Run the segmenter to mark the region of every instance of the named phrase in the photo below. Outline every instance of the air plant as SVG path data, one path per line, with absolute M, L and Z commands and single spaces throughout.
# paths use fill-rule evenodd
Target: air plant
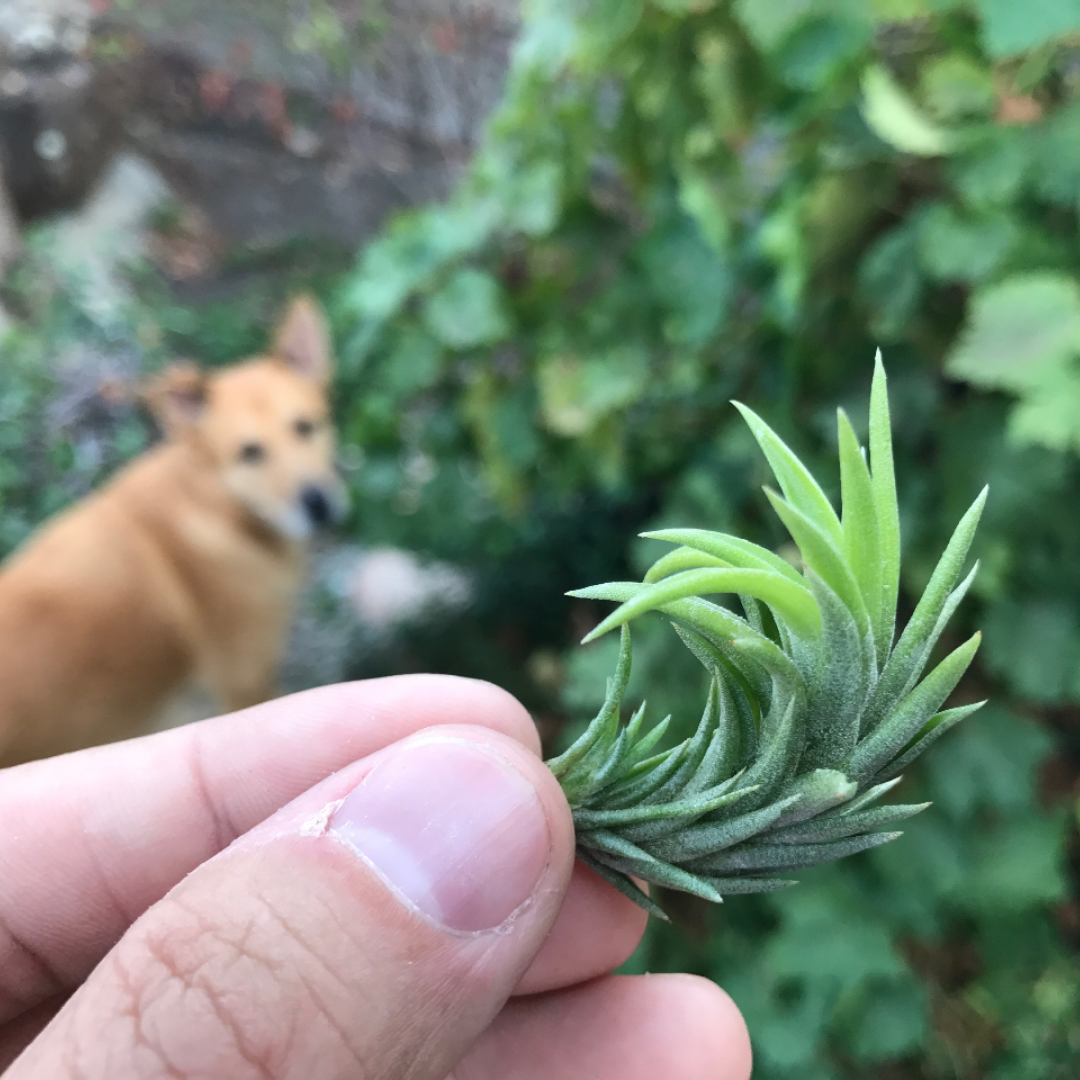
M 983 702 L 941 710 L 980 645 L 978 632 L 922 675 L 944 628 L 971 585 L 978 566 L 959 579 L 987 494 L 985 489 L 960 521 L 907 626 L 896 636 L 901 546 L 885 373 L 878 355 L 870 402 L 868 461 L 843 410 L 838 411 L 842 517 L 798 458 L 754 411 L 736 403 L 770 465 L 781 491 L 764 491 L 801 553 L 801 570 L 765 548 L 731 535 L 696 529 L 667 529 L 643 535 L 676 545 L 650 568 L 641 582 L 614 582 L 577 590 L 572 596 L 620 603 L 585 639 L 586 643 L 621 627 L 621 649 L 603 706 L 579 740 L 549 763 L 573 809 L 579 859 L 652 914 L 665 916 L 636 880 L 718 901 L 725 895 L 771 891 L 794 883 L 781 875 L 864 851 L 902 835 L 890 829 L 929 804 L 880 804 L 910 762 Z M 647 729 L 644 703 L 624 725 L 620 712 L 632 665 L 630 621 L 655 610 L 673 618 L 676 632 L 712 677 L 703 716 L 691 738 L 658 753 L 669 719 Z M 736 594 L 743 616 L 705 597 Z

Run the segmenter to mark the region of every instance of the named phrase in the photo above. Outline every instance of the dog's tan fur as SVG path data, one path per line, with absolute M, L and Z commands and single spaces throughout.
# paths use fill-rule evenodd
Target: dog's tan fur
M 0 766 L 129 736 L 146 728 L 171 697 L 194 677 L 204 682 L 227 709 L 242 707 L 271 697 L 292 607 L 301 580 L 303 541 L 316 522 L 343 508 L 343 493 L 333 468 L 333 434 L 327 418 L 326 388 L 332 366 L 323 314 L 313 301 L 300 297 L 290 308 L 269 354 L 205 375 L 193 367 L 172 368 L 146 390 L 146 399 L 163 430 L 165 441 L 132 463 L 95 494 L 58 516 L 0 567 Z

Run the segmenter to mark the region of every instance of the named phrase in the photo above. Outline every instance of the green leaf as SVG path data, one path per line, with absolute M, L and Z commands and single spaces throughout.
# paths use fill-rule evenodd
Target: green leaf
M 947 656 L 896 708 L 881 724 L 861 741 L 852 756 L 848 769 L 849 773 L 861 781 L 871 778 L 887 761 L 895 756 L 916 735 L 953 690 L 968 667 L 981 641 L 981 634 L 977 633 Z
M 1077 194 L 1080 189 L 1080 142 L 1074 136 L 1080 122 L 1080 101 L 1075 100 L 1056 109 L 1039 128 L 1031 132 L 1027 145 L 1032 148 L 1031 177 L 1032 185 L 1041 197 L 1069 211 L 1075 211 Z M 1043 256 L 1043 260 L 1055 263 L 1052 257 Z
M 620 703 L 628 685 L 632 663 L 632 641 L 628 628 L 621 631 L 618 661 L 614 677 L 608 680 L 607 693 L 601 709 L 584 734 L 563 754 L 547 762 L 547 766 L 556 777 L 560 777 L 579 764 L 593 747 L 606 736 L 610 737 L 613 719 L 617 725 Z
M 733 403 L 743 416 L 769 463 L 785 497 L 803 515 L 839 550 L 842 546 L 842 529 L 834 508 L 817 482 L 797 457 L 766 423 L 752 410 L 737 401 Z
M 761 745 L 756 759 L 744 773 L 741 783 L 758 789 L 750 798 L 750 805 L 763 803 L 775 793 L 791 775 L 797 764 L 798 754 L 805 739 L 805 732 L 797 721 L 803 703 L 793 694 L 786 703 L 774 703 L 769 712 L 762 722 Z
M 1080 398 L 1080 370 L 1073 364 L 1050 369 L 1038 383 L 1021 397 L 1009 417 L 1008 434 L 1019 445 L 1041 445 L 1057 451 L 1080 448 L 1080 416 L 1075 405 Z
M 718 796 L 729 790 L 735 782 L 734 768 L 695 785 L 694 781 L 701 779 L 701 767 L 714 741 L 713 737 L 721 727 L 722 714 L 721 700 L 715 678 L 711 686 L 704 712 L 688 744 L 683 763 L 677 773 L 649 798 L 652 803 L 686 799 L 709 793 L 713 796 Z
M 634 403 L 645 393 L 648 379 L 648 358 L 644 349 L 634 343 L 586 357 L 568 353 L 549 354 L 541 360 L 537 372 L 537 386 L 544 423 L 552 432 L 567 438 L 579 437 L 593 431 L 602 420 Z
M 682 571 L 707 567 L 720 568 L 730 567 L 732 563 L 689 547 L 681 547 L 656 561 L 643 577 L 643 583 L 651 584 Z
M 765 50 L 771 50 L 780 44 L 788 34 L 814 11 L 814 0 L 778 0 L 774 3 L 764 5 L 753 0 L 736 0 L 734 7 L 736 16 L 759 47 Z
M 876 831 L 884 826 L 899 823 L 927 809 L 932 804 L 928 803 L 877 807 L 856 813 L 840 815 L 829 815 L 784 827 L 773 832 L 770 837 L 774 842 L 792 844 L 815 843 L 825 842 Z
M 653 848 L 659 857 L 676 862 L 703 858 L 724 850 L 751 838 L 772 826 L 788 808 L 797 803 L 799 796 L 794 794 L 771 805 L 726 820 L 695 824 L 674 836 L 658 841 Z
M 650 758 L 639 760 L 622 781 L 614 785 L 603 794 L 603 804 L 615 810 L 650 801 L 681 768 L 685 760 L 689 739 L 679 744 Z
M 899 838 L 899 831 L 872 834 L 819 844 L 801 846 L 766 843 L 751 843 L 696 860 L 691 864 L 695 872 L 707 874 L 728 874 L 734 871 L 753 872 L 781 869 L 801 869 L 819 865 L 865 851 Z
M 1080 678 L 1080 624 L 1077 617 L 1077 606 L 1069 599 L 1032 597 L 1023 601 L 1009 600 L 992 606 L 988 614 L 986 628 L 986 665 L 989 671 L 1004 680 L 1018 696 L 1037 702 L 1054 703 L 1074 698 Z
M 1018 195 L 1032 168 L 1032 140 L 1028 130 L 1018 126 L 1005 127 L 992 127 L 985 130 L 950 161 L 950 173 L 958 194 L 966 204 L 978 208 L 999 208 L 1009 206 Z
M 819 670 L 809 693 L 807 721 L 807 742 L 801 763 L 803 768 L 840 767 L 849 759 L 859 737 L 860 717 L 866 706 L 868 692 L 876 679 L 877 662 L 873 640 L 864 629 L 862 633 L 851 612 L 813 570 L 808 570 L 807 578 L 823 616 L 823 635 L 818 655 L 827 658 L 823 671 Z
M 1017 817 L 1025 814 L 1040 800 L 1040 769 L 1054 751 L 1054 737 L 1040 724 L 1000 705 L 993 705 L 984 709 L 976 724 L 966 724 L 923 761 L 922 772 L 936 808 L 966 830 L 987 817 Z M 935 732 L 948 721 L 936 718 Z
M 925 116 L 883 66 L 871 65 L 864 72 L 862 82 L 863 101 L 862 114 L 868 126 L 882 140 L 902 152 L 927 157 L 940 156 L 948 153 L 952 147 L 952 139 L 949 133 Z
M 745 645 L 752 642 L 758 650 L 752 659 L 789 683 L 801 683 L 801 677 L 792 662 L 775 643 L 756 632 L 747 622 L 731 612 L 712 603 L 694 597 L 663 604 L 658 610 L 684 621 L 697 630 L 718 648 L 729 647 L 725 657 L 739 667 L 740 653 L 749 653 Z M 634 582 L 617 582 L 573 591 L 567 594 L 578 598 L 613 600 L 623 602 L 630 600 L 647 587 Z M 744 647 L 739 649 L 730 648 L 736 642 L 742 642 Z
M 649 879 L 663 886 L 678 889 L 719 903 L 721 898 L 714 888 L 693 874 L 655 858 L 636 845 L 613 832 L 605 830 L 594 830 L 579 836 L 579 843 L 593 854 L 598 861 L 627 873 L 647 875 Z
M 845 68 L 864 48 L 870 36 L 870 27 L 865 18 L 847 18 L 824 14 L 801 23 L 785 39 L 774 57 L 777 70 L 788 85 L 808 91 L 816 90 L 841 74 Z
M 629 876 L 614 870 L 600 862 L 586 850 L 579 847 L 576 853 L 578 860 L 647 912 L 665 922 L 670 920 L 661 907 L 657 904 L 633 882 Z
M 778 819 L 778 825 L 786 826 L 815 817 L 847 802 L 858 792 L 858 784 L 848 779 L 843 773 L 833 769 L 815 769 L 791 782 L 786 789 L 786 794 L 798 796 L 798 801 Z
M 977 857 L 966 885 L 976 909 L 999 915 L 1029 909 L 1039 910 L 1063 900 L 1067 893 L 1059 823 L 1049 817 L 1032 816 L 1019 820 L 1006 820 L 1001 828 L 983 833 L 977 845 Z
M 981 387 L 1022 392 L 1034 389 L 1053 366 L 1067 363 L 1080 354 L 1080 287 L 1075 280 L 1062 274 L 1040 273 L 1015 276 L 982 289 L 975 295 L 963 335 L 947 362 L 946 369 L 953 376 L 970 381 Z
M 713 676 L 706 711 L 706 718 L 701 721 L 701 728 L 705 729 L 710 710 L 715 714 L 714 727 L 708 744 L 695 772 L 688 780 L 684 789 L 685 795 L 690 796 L 708 789 L 721 782 L 723 777 L 742 777 L 744 771 L 738 768 L 748 741 L 744 736 L 741 713 L 725 680 Z M 688 640 L 684 635 L 695 636 L 692 631 L 684 631 L 683 640 Z
M 853 1012 L 847 1019 L 852 1031 L 852 1052 L 859 1062 L 886 1062 L 906 1055 L 920 1048 L 928 1028 L 928 1007 L 925 990 L 912 979 L 892 982 L 868 986 L 856 1004 Z
M 682 571 L 643 589 L 600 623 L 582 642 L 587 643 L 641 614 L 686 597 L 714 593 L 746 593 L 765 602 L 799 634 L 809 638 L 818 638 L 821 632 L 821 617 L 816 603 L 808 590 L 769 570 L 723 569 L 706 568 Z
M 869 626 L 868 614 L 856 581 L 839 548 L 801 512 L 770 489 L 766 489 L 766 493 L 773 507 L 794 539 L 804 560 L 834 591 L 852 614 L 861 631 L 866 631 Z
M 782 558 L 762 547 L 740 538 L 701 529 L 667 529 L 640 533 L 643 538 L 662 540 L 698 550 L 722 560 L 734 566 L 740 566 L 749 569 L 769 569 L 774 570 L 794 581 L 801 583 L 802 579 L 798 571 Z
M 732 298 L 733 278 L 730 266 L 704 238 L 693 219 L 680 215 L 675 220 L 655 229 L 640 242 L 637 256 L 651 284 L 653 293 L 667 310 L 664 329 L 666 337 L 673 342 L 699 347 L 715 335 L 726 319 Z
M 758 727 L 761 721 L 761 704 L 767 688 L 763 679 L 759 679 L 760 672 L 754 670 L 748 674 L 735 657 L 731 656 L 731 649 L 722 650 L 715 643 L 692 630 L 677 623 L 672 624 L 685 645 L 710 673 L 721 689 L 721 694 L 732 694 L 726 690 L 729 678 L 735 685 L 734 692 L 738 694 L 737 702 L 746 704 L 747 708 L 739 709 L 738 705 L 733 706 L 745 721 L 747 712 L 752 723 L 742 725 L 743 745 L 741 749 L 744 755 L 756 749 L 758 738 Z
M 683 819 L 688 823 L 693 819 L 736 801 L 745 794 L 745 790 L 734 791 L 705 791 L 691 798 L 682 799 L 676 802 L 647 803 L 616 810 L 599 810 L 581 809 L 573 811 L 575 825 L 578 829 L 588 830 L 672 819 Z M 720 786 L 727 788 L 729 783 Z
M 451 348 L 461 349 L 494 343 L 509 333 L 509 322 L 504 312 L 500 287 L 491 275 L 472 269 L 464 269 L 456 272 L 444 286 L 427 300 L 424 309 L 425 322 L 430 330 L 438 339 Z
M 1011 0 L 976 0 L 976 7 L 982 17 L 981 28 L 987 51 L 994 57 L 1012 56 L 1043 45 L 1068 34 L 1080 31 L 1080 0 L 1027 0 L 1023 4 Z
M 559 163 L 546 159 L 515 175 L 508 186 L 505 210 L 508 225 L 532 236 L 541 236 L 551 231 L 558 219 L 561 198 L 562 170 Z
M 703 12 L 714 8 L 718 0 L 652 0 L 653 4 L 660 9 L 674 15 L 683 16 Z
M 886 376 L 879 349 L 875 359 L 875 369 L 871 391 L 869 433 L 870 465 L 879 532 L 879 547 L 881 559 L 881 610 L 883 637 L 878 640 L 879 667 L 884 665 L 884 656 L 880 649 L 883 642 L 887 650 L 891 647 L 899 586 L 901 541 L 892 448 L 891 425 Z
M 878 341 L 890 342 L 904 339 L 916 315 L 924 293 L 924 282 L 917 257 L 917 236 L 913 221 L 909 220 L 885 233 L 867 248 L 858 267 L 859 291 L 869 308 L 870 319 L 869 330 Z
M 987 499 L 988 488 L 984 488 L 959 523 L 933 573 L 924 593 L 887 662 L 866 711 L 864 727 L 873 726 L 892 707 L 899 696 L 908 692 L 921 672 L 948 619 L 971 583 L 975 570 L 954 597 L 953 588 L 966 558 Z
M 789 888 L 798 883 L 795 881 L 773 878 L 737 877 L 714 877 L 704 876 L 703 879 L 723 896 L 768 893 Z
M 930 207 L 918 222 L 918 239 L 919 257 L 929 276 L 939 281 L 977 283 L 991 276 L 1003 262 L 1017 240 L 1019 231 L 1013 217 L 1005 213 L 964 214 L 954 207 L 939 203 Z
M 843 410 L 838 410 L 838 438 L 841 468 L 842 522 L 845 555 L 863 597 L 880 658 L 887 648 L 893 629 L 893 617 L 884 608 L 880 541 L 876 502 L 870 472 L 850 423 Z
M 840 816 L 857 813 L 876 802 L 900 783 L 902 778 L 896 778 L 882 782 L 868 788 L 861 794 L 842 806 L 837 812 Z
M 920 82 L 923 97 L 932 112 L 940 119 L 951 121 L 990 117 L 997 102 L 991 70 L 961 52 L 955 52 L 930 60 L 922 70 Z
M 789 38 L 804 23 L 822 15 L 843 17 L 849 20 L 862 20 L 868 22 L 871 12 L 864 0 L 773 0 L 769 3 L 761 3 L 756 0 L 736 0 L 734 7 L 735 14 L 759 48 L 769 53 L 784 45 Z
M 413 394 L 430 386 L 437 378 L 441 370 L 443 354 L 438 343 L 427 333 L 416 327 L 410 326 L 403 329 L 395 340 L 382 369 L 384 383 L 390 391 L 403 397 Z

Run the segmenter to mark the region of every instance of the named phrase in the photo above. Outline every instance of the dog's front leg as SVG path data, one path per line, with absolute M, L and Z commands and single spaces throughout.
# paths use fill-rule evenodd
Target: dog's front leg
M 280 692 L 275 678 L 271 676 L 254 684 L 237 684 L 224 687 L 218 690 L 218 695 L 226 710 L 231 712 L 250 707 L 279 696 Z
M 280 696 L 277 675 L 277 664 L 253 664 L 250 657 L 240 662 L 234 657 L 216 657 L 202 664 L 202 680 L 217 699 L 220 707 L 229 712 L 250 707 Z

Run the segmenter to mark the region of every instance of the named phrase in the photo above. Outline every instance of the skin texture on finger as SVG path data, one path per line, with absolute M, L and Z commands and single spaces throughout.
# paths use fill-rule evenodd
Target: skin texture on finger
M 67 997 L 57 997 L 47 999 L 0 1028 L 0 1075 L 31 1043 L 61 1009 Z
M 570 883 L 555 922 L 534 959 L 514 990 L 515 995 L 538 994 L 588 981 L 616 969 L 631 956 L 642 938 L 647 917 L 643 910 L 612 889 L 581 863 L 575 862 Z M 44 1001 L 5 1024 L 0 1024 L 0 1074 L 51 1021 L 69 995 L 65 994 Z
M 404 676 L 318 689 L 178 730 L 0 771 L 0 879 L 8 886 L 0 894 L 0 1024 L 46 999 L 75 989 L 135 919 L 192 870 L 312 785 L 339 769 L 423 728 L 467 722 L 502 732 L 538 754 L 538 740 L 530 716 L 514 698 L 490 684 L 444 676 Z M 574 878 L 566 909 L 529 974 L 528 991 L 548 989 L 609 971 L 633 951 L 644 927 L 638 909 L 614 890 L 579 873 Z M 605 926 L 601 936 L 586 927 Z
M 745 1024 L 732 1000 L 710 981 L 689 975 L 657 975 L 632 977 L 609 976 L 578 987 L 510 1002 L 447 1080 L 648 1080 L 749 1080 L 751 1073 L 751 1047 Z
M 482 724 L 538 751 L 536 730 L 526 710 L 507 693 L 489 684 L 446 676 L 404 676 L 319 689 L 176 730 L 0 771 L 0 878 L 7 886 L 0 894 L 0 1023 L 49 996 L 75 988 L 134 920 L 192 870 L 307 789 L 339 769 L 427 726 L 461 723 Z
M 648 916 L 642 909 L 614 889 L 581 863 L 575 862 L 572 879 L 557 920 L 546 940 L 539 956 L 523 977 L 516 990 L 520 994 L 530 994 L 572 985 L 612 971 L 628 960 L 644 934 Z
M 8 1073 L 6 1080 L 188 1076 L 227 1080 L 257 1078 L 441 1080 L 498 1013 L 550 928 L 572 872 L 573 832 L 568 808 L 556 781 L 537 758 L 511 739 L 478 729 L 449 728 L 445 734 L 428 732 L 347 768 L 294 802 L 189 876 L 139 920 Z M 452 931 L 424 909 L 404 902 L 396 884 L 357 852 L 334 822 L 350 799 L 403 754 L 445 745 L 449 761 L 465 744 L 478 744 L 515 775 L 535 807 L 529 821 L 539 821 L 541 847 L 524 852 L 533 863 L 522 897 L 492 930 Z M 479 880 L 482 896 L 498 890 L 501 874 L 516 875 L 515 828 L 499 839 Z M 450 811 L 455 825 L 468 804 L 459 800 Z

